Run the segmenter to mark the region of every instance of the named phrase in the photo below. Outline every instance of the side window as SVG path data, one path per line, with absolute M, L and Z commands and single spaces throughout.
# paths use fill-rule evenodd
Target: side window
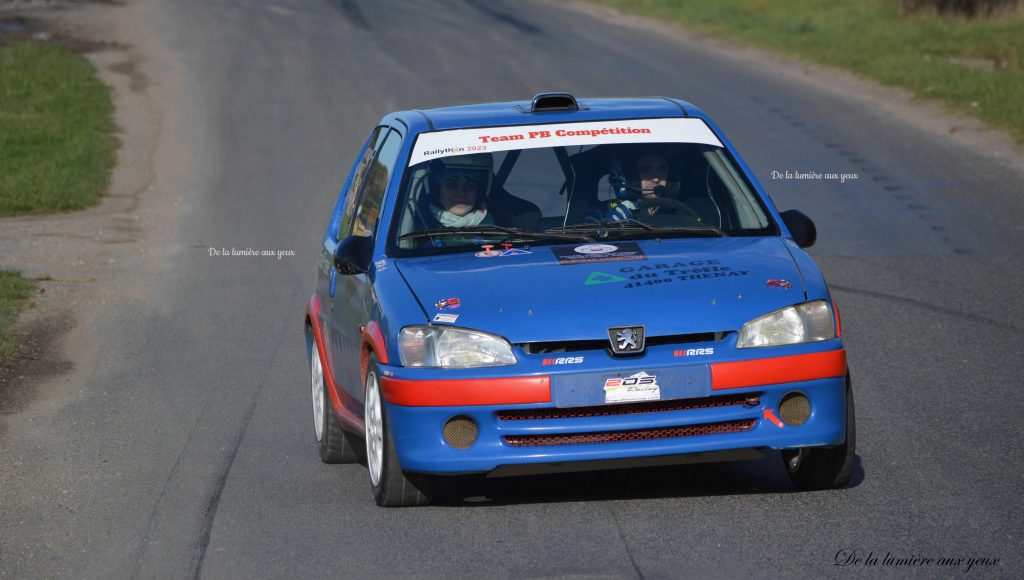
M 383 138 L 387 133 L 385 127 L 377 127 L 371 134 L 366 148 L 358 163 L 349 188 L 345 195 L 344 209 L 342 215 L 340 228 L 338 229 L 337 238 L 339 240 L 347 235 L 351 228 L 352 221 L 361 188 L 375 155 L 381 144 Z
M 385 193 L 398 160 L 401 144 L 401 137 L 397 132 L 391 131 L 387 136 L 377 156 L 374 160 L 365 179 L 365 185 L 353 223 L 352 235 L 368 237 L 372 237 L 375 233 Z

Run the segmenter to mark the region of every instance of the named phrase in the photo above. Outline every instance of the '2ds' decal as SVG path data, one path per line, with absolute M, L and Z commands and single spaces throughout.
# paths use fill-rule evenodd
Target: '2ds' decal
M 660 386 L 657 382 L 657 377 L 642 371 L 628 377 L 614 377 L 606 379 L 604 386 L 606 403 L 619 403 L 656 400 L 660 400 Z

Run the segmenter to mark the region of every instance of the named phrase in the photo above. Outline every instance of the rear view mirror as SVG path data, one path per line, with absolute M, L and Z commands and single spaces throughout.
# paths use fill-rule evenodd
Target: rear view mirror
M 808 248 L 814 245 L 816 241 L 816 227 L 811 219 L 803 213 L 798 210 L 793 209 L 781 213 L 782 220 L 792 235 L 795 242 L 802 248 Z

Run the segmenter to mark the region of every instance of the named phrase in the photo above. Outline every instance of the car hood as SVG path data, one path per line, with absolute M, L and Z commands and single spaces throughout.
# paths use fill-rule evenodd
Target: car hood
M 503 336 L 514 343 L 606 339 L 608 327 L 644 324 L 648 337 L 696 333 L 736 331 L 750 319 L 806 299 L 800 272 L 781 237 L 701 238 L 608 242 L 603 254 L 581 254 L 574 251 L 580 244 L 529 247 L 526 254 L 513 250 L 509 255 L 486 257 L 471 253 L 401 259 L 396 264 L 432 322 L 482 330 Z M 581 257 L 591 262 L 568 264 Z

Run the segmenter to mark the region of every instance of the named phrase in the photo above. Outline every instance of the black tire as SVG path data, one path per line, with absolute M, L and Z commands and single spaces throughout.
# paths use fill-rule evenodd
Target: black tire
M 384 507 L 400 507 L 429 505 L 433 499 L 435 478 L 424 474 L 407 473 L 403 471 L 399 462 L 385 406 L 381 397 L 379 382 L 380 375 L 376 363 L 375 357 L 371 355 L 367 365 L 366 378 L 366 411 L 365 415 L 366 431 L 366 455 L 374 497 L 377 504 Z M 380 465 L 376 483 L 374 479 L 375 466 L 370 463 L 376 461 L 379 453 Z M 375 443 L 382 446 L 376 454 L 372 448 Z M 380 434 L 379 441 L 375 435 L 378 429 Z M 379 423 L 373 418 L 379 417 Z
M 355 435 L 344 432 L 334 411 L 327 391 L 324 370 L 320 362 L 318 350 L 314 339 L 310 355 L 311 381 L 314 412 L 314 434 L 317 439 L 320 457 L 323 462 L 328 464 L 353 463 L 359 460 L 358 452 L 362 444 Z M 317 412 L 317 397 L 319 397 L 320 413 Z M 319 389 L 316 387 L 319 378 Z
M 854 401 L 850 376 L 846 375 L 846 439 L 842 445 L 826 448 L 807 448 L 786 450 L 782 450 L 782 459 L 793 483 L 801 490 L 814 490 L 843 488 L 848 484 L 853 474 L 856 440 L 856 431 Z

